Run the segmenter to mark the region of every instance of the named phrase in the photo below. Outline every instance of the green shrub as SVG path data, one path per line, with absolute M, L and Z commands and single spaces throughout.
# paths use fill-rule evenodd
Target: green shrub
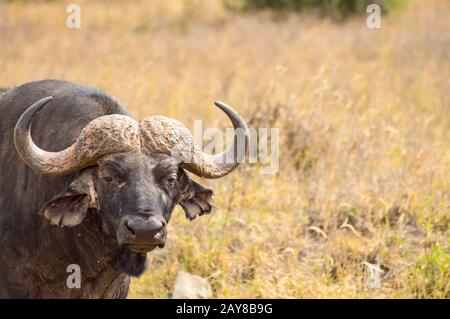
M 386 13 L 391 11 L 404 5 L 406 1 L 404 0 L 242 0 L 242 4 L 241 9 L 245 10 L 262 9 L 269 9 L 281 11 L 301 11 L 307 9 L 316 9 L 323 14 L 335 17 L 345 17 L 356 14 L 364 14 L 368 5 L 374 3 L 380 5 L 382 11 Z
M 431 248 L 424 254 L 420 255 L 416 267 L 410 275 L 410 279 L 412 280 L 412 287 L 414 287 L 414 295 L 418 298 L 450 298 L 450 249 L 449 251 L 450 238 L 444 246 L 438 243 L 433 244 Z

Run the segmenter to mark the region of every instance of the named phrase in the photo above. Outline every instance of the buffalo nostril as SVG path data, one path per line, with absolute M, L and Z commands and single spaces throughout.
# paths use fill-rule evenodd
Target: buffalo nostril
M 130 226 L 127 221 L 125 224 L 125 226 L 131 234 L 131 235 L 135 236 L 136 235 L 135 230 L 131 227 Z
M 164 239 L 165 235 L 166 232 L 165 232 L 164 228 L 161 228 L 154 236 L 155 239 L 159 241 L 162 241 Z
M 165 244 L 165 243 L 167 232 L 164 226 L 154 235 L 154 239 L 159 248 L 164 248 Z

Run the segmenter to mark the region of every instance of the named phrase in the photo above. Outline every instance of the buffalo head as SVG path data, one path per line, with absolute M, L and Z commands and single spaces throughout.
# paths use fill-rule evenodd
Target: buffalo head
M 128 116 L 115 114 L 102 116 L 90 122 L 82 131 L 75 143 L 66 149 L 58 152 L 49 152 L 41 149 L 32 140 L 30 130 L 34 114 L 50 101 L 50 96 L 37 102 L 25 111 L 15 126 L 14 139 L 17 152 L 26 164 L 38 173 L 46 175 L 69 175 L 74 176 L 67 188 L 61 193 L 46 203 L 40 212 L 51 224 L 71 227 L 81 224 L 89 210 L 96 211 L 103 221 L 113 233 L 114 240 L 120 248 L 139 255 L 164 246 L 167 232 L 166 227 L 174 208 L 178 204 L 183 208 L 188 219 L 193 219 L 197 216 L 211 211 L 213 191 L 205 188 L 188 177 L 186 170 L 200 177 L 211 178 L 219 178 L 233 171 L 242 161 L 246 153 L 249 135 L 246 123 L 232 108 L 220 102 L 216 102 L 217 106 L 227 114 L 236 130 L 240 130 L 244 139 L 239 144 L 237 138 L 232 146 L 221 154 L 211 155 L 203 153 L 193 141 L 191 134 L 184 125 L 175 120 L 160 116 L 149 117 L 138 122 Z

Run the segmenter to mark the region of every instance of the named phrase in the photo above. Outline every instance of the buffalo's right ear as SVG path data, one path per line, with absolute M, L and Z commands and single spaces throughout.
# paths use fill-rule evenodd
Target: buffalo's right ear
M 70 185 L 61 193 L 46 203 L 40 213 L 53 225 L 73 227 L 81 223 L 86 215 L 89 208 L 99 209 L 97 194 L 94 183 L 93 169 L 86 169 L 72 181 Z

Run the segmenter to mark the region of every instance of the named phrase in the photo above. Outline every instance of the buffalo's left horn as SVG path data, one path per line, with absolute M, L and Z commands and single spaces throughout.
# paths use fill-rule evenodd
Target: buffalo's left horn
M 230 119 L 234 127 L 236 134 L 234 143 L 225 152 L 214 155 L 210 155 L 202 152 L 198 145 L 194 143 L 191 133 L 183 124 L 176 120 L 160 116 L 153 116 L 145 119 L 140 122 L 142 137 L 143 138 L 142 145 L 146 147 L 151 151 L 177 156 L 182 163 L 182 167 L 199 176 L 207 178 L 219 178 L 231 172 L 243 162 L 248 151 L 249 135 L 249 131 L 246 123 L 243 119 L 234 109 L 222 102 L 215 102 L 215 105 L 225 112 Z
M 115 114 L 102 116 L 91 121 L 83 130 L 73 145 L 59 152 L 50 152 L 40 149 L 33 141 L 31 135 L 31 125 L 35 114 L 45 105 L 52 100 L 52 97 L 46 97 L 36 102 L 24 112 L 16 124 L 14 132 L 14 141 L 17 152 L 25 163 L 33 169 L 38 172 L 45 175 L 65 175 L 80 169 L 91 165 L 101 157 L 111 153 L 131 151 L 140 147 L 140 139 L 139 124 L 133 119 L 127 116 Z

